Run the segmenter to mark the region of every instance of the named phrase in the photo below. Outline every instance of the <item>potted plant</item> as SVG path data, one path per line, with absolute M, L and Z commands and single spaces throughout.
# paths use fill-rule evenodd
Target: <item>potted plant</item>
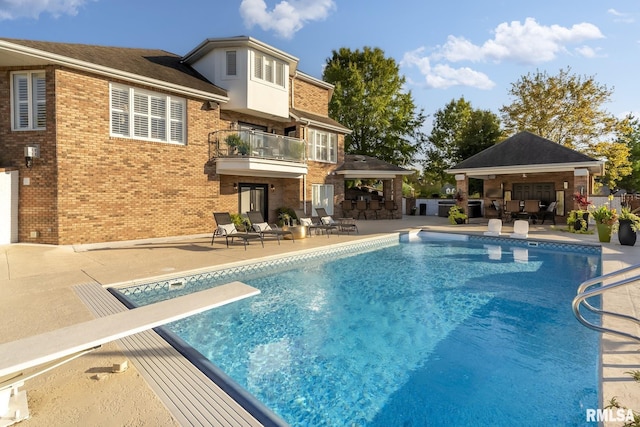
M 567 217 L 567 222 L 568 230 L 572 232 L 579 233 L 586 233 L 588 229 L 588 211 L 578 210 L 571 210 Z
M 225 139 L 225 141 L 230 150 L 232 150 L 240 155 L 244 155 L 248 154 L 249 150 L 249 143 L 245 141 L 237 134 L 229 134 Z
M 606 203 L 596 208 L 591 208 L 589 211 L 590 215 L 594 218 L 598 232 L 599 240 L 601 242 L 610 242 L 611 234 L 613 230 L 613 226 L 616 224 L 618 217 L 616 210 L 611 208 L 608 203 Z
M 450 223 L 453 224 L 462 224 L 466 221 L 468 217 L 459 206 L 455 205 L 449 209 L 449 214 L 448 218 Z
M 618 238 L 621 245 L 634 246 L 637 238 L 636 232 L 640 229 L 640 217 L 635 214 L 628 208 L 622 208 L 618 220 Z

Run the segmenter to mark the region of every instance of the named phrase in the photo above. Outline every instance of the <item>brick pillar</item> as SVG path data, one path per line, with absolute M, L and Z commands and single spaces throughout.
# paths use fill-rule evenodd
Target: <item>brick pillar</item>
M 466 174 L 455 174 L 456 184 L 456 195 L 453 197 L 457 197 L 457 193 L 462 195 L 462 200 L 456 200 L 456 205 L 462 208 L 465 214 L 469 215 L 468 204 L 468 178 Z
M 588 169 L 575 169 L 574 172 L 574 188 L 572 194 L 573 206 L 573 210 L 583 209 L 577 202 L 573 196 L 576 194 L 580 194 L 588 198 L 590 191 L 590 175 Z

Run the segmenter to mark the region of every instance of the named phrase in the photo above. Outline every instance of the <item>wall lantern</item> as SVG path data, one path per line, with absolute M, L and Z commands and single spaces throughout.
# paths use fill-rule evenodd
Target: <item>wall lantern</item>
M 238 190 L 238 185 L 235 181 L 233 184 L 233 188 L 235 192 L 236 191 Z
M 276 185 L 272 184 L 270 186 L 271 191 L 274 192 L 275 190 L 275 186 Z
M 563 187 L 565 190 L 568 189 L 568 184 L 570 184 L 566 181 L 563 182 Z
M 31 168 L 33 165 L 33 160 L 34 158 L 38 158 L 40 157 L 39 150 L 39 146 L 37 145 L 31 145 L 24 147 L 24 149 L 25 163 L 27 168 Z

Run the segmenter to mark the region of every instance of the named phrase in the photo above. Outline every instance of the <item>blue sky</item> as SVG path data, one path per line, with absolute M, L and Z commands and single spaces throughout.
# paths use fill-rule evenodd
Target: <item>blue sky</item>
M 0 0 L 0 37 L 131 47 L 158 48 L 178 54 L 185 54 L 206 38 L 249 35 L 300 58 L 299 69 L 320 79 L 323 65 L 334 50 L 344 47 L 356 49 L 366 46 L 377 47 L 396 60 L 418 107 L 431 116 L 453 99 L 463 96 L 476 108 L 489 109 L 498 115 L 498 109 L 511 101 L 507 90 L 522 76 L 537 70 L 555 74 L 562 68 L 570 67 L 574 74 L 591 76 L 614 90 L 611 103 L 605 106 L 608 111 L 620 117 L 630 112 L 640 117 L 640 97 L 638 71 L 640 67 L 640 3 L 635 0 L 540 0 L 532 2 L 505 0 L 429 2 L 422 0 L 377 1 L 373 0 L 186 0 L 180 1 L 144 0 Z

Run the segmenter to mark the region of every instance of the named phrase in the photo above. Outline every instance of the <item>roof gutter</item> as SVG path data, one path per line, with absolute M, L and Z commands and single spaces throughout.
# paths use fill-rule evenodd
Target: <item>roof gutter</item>
M 450 174 L 489 175 L 517 174 L 525 172 L 530 173 L 561 172 L 573 171 L 576 169 L 588 169 L 595 175 L 604 175 L 604 161 L 596 161 L 594 162 L 560 163 L 554 164 L 530 165 L 516 165 L 476 168 L 471 168 L 449 169 L 445 171 Z

